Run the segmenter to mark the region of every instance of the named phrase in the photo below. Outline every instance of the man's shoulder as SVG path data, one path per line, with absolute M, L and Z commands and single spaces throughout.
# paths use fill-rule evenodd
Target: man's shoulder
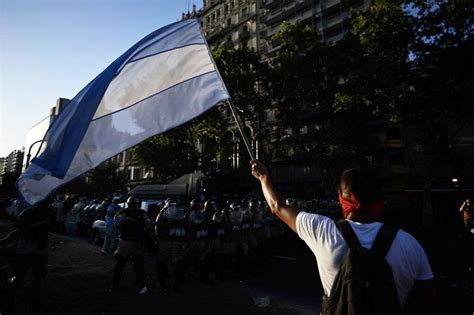
M 300 211 L 297 216 L 296 221 L 296 225 L 298 233 L 301 238 L 303 234 L 313 234 L 317 232 L 318 234 L 325 233 L 335 233 L 336 227 L 335 229 L 336 224 L 334 220 L 326 216 L 314 213 L 304 211 Z
M 297 217 L 300 217 L 309 220 L 319 220 L 323 221 L 328 220 L 333 221 L 332 219 L 324 215 L 319 214 L 305 211 L 306 210 L 300 210 L 297 215 Z
M 402 229 L 398 229 L 398 231 L 394 241 L 395 242 L 401 245 L 410 246 L 421 246 L 417 239 L 411 234 L 407 232 Z

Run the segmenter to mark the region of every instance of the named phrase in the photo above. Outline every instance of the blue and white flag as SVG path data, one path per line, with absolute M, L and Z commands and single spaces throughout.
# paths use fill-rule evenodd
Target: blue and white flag
M 44 138 L 43 151 L 22 174 L 17 182 L 17 190 L 28 204 L 33 205 L 49 196 L 57 189 L 108 159 L 154 135 L 161 133 L 180 125 L 198 116 L 220 102 L 230 98 L 229 94 L 219 74 L 197 20 L 193 19 L 179 22 L 166 26 L 152 33 L 137 43 L 116 60 L 74 97 L 53 123 Z

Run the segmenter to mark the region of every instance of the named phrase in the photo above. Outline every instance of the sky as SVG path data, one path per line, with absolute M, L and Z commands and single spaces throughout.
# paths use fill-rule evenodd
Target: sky
M 15 149 L 20 149 L 25 145 L 27 130 L 46 117 L 58 98 L 62 97 L 71 99 L 84 87 L 111 63 L 135 43 L 156 29 L 179 20 L 182 12 L 192 8 L 192 3 L 196 4 L 198 9 L 202 7 L 202 1 L 184 0 L 0 0 L 0 157 L 5 157 Z

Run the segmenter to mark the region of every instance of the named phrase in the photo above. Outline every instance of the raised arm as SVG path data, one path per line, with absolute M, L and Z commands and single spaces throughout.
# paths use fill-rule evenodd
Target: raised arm
M 277 216 L 286 224 L 296 233 L 296 218 L 298 213 L 298 209 L 292 206 L 288 206 L 280 197 L 275 190 L 271 182 L 267 168 L 258 160 L 251 161 L 252 171 L 252 175 L 260 181 L 263 193 L 266 200 L 273 214 Z
M 465 208 L 470 206 L 470 199 L 465 199 L 467 200 L 464 200 L 459 209 L 460 212 L 464 211 Z

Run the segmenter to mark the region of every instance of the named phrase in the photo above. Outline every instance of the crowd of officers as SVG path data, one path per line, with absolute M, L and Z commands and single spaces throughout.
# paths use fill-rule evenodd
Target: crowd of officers
M 136 198 L 132 197 L 127 200 L 127 207 L 116 214 L 114 220 L 119 232 L 119 241 L 115 256 L 117 260 L 111 291 L 118 289 L 122 272 L 128 258 L 132 258 L 136 275 L 136 283 L 139 293 L 147 292 L 143 280 L 143 252 L 140 247 L 146 251 L 151 249 L 156 256 L 156 269 L 159 287 L 165 290 L 172 289 L 180 293 L 186 274 L 194 275 L 204 282 L 209 283 L 216 279 L 223 279 L 230 273 L 242 280 L 251 272 L 262 271 L 264 260 L 270 254 L 278 239 L 286 233 L 286 228 L 270 211 L 266 203 L 252 200 L 238 202 L 229 202 L 220 208 L 216 201 L 209 200 L 202 202 L 196 199 L 191 201 L 189 205 L 180 204 L 171 198 L 165 201 L 155 218 L 139 208 L 140 204 Z
M 107 209 L 110 204 L 115 203 L 123 198 L 119 197 L 108 198 L 102 201 L 95 199 L 90 200 L 82 198 L 78 200 L 67 195 L 65 199 L 59 198 L 54 199 L 49 206 L 49 208 L 52 213 L 51 218 L 53 221 L 51 225 L 52 230 L 61 233 L 66 233 L 66 226 L 68 222 L 74 224 L 77 234 L 82 237 L 92 237 L 92 226 L 94 221 L 99 220 L 104 220 L 107 213 Z
M 140 200 L 132 196 L 125 203 L 123 197 L 115 197 L 104 200 L 75 200 L 67 196 L 64 200 L 53 201 L 50 207 L 55 213 L 56 220 L 55 225 L 60 232 L 65 230 L 65 221 L 75 222 L 78 236 L 89 237 L 92 233 L 93 221 L 106 219 L 106 230 L 102 252 L 114 254 L 117 261 L 110 290 L 112 292 L 118 290 L 122 273 L 129 258 L 133 261 L 138 292 L 143 293 L 147 291 L 143 278 L 143 255 L 147 254 L 156 256 L 156 270 L 158 281 L 158 286 L 165 290 L 172 289 L 180 293 L 186 275 L 196 276 L 205 283 L 211 283 L 216 279 L 221 280 L 231 275 L 244 280 L 249 274 L 262 271 L 265 263 L 287 239 L 288 229 L 277 217 L 272 214 L 266 202 L 252 199 L 237 202 L 212 200 L 202 201 L 197 198 L 186 204 L 171 198 L 160 204 L 148 206 L 147 211 L 142 210 Z M 340 213 L 337 202 L 321 200 L 298 201 L 287 198 L 287 203 L 297 203 L 301 209 L 322 209 L 327 212 L 322 214 Z

